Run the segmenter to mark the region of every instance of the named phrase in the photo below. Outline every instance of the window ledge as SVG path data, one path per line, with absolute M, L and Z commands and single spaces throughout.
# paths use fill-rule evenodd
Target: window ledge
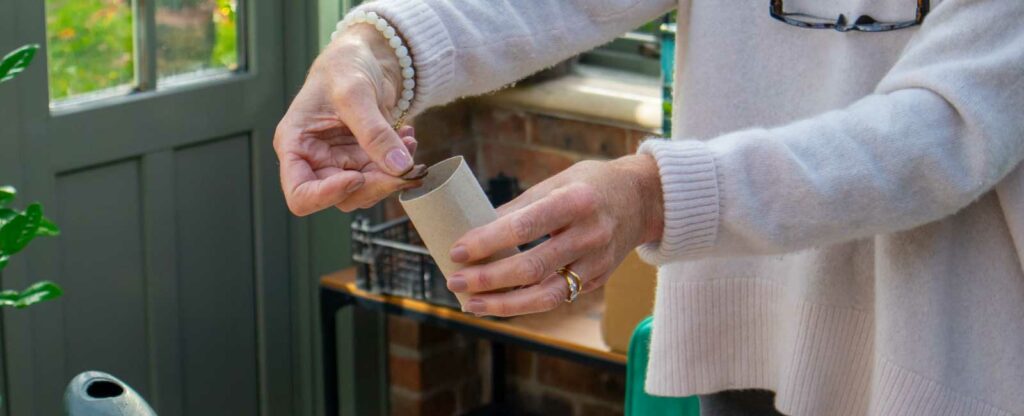
M 545 113 L 574 117 L 654 131 L 660 130 L 662 121 L 661 83 L 657 78 L 621 71 L 584 65 L 576 65 L 570 74 L 555 79 L 527 85 L 517 86 L 478 98 L 482 102 L 496 106 L 518 108 Z

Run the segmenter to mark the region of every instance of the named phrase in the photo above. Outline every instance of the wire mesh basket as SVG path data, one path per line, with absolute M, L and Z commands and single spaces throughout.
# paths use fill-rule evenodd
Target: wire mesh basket
M 403 217 L 374 225 L 367 216 L 357 216 L 351 227 L 353 259 L 357 266 L 357 287 L 374 293 L 407 297 L 457 309 L 462 308 L 454 294 L 447 289 L 446 280 L 427 250 L 408 217 Z M 520 192 L 518 180 L 501 172 L 487 181 L 488 197 L 494 206 L 501 205 L 515 198 Z
M 397 219 L 373 225 L 369 219 L 361 216 L 356 218 L 351 227 L 352 237 L 353 259 L 357 265 L 357 287 L 375 293 L 407 297 L 458 309 L 460 306 L 454 294 L 447 289 L 445 279 L 407 217 Z

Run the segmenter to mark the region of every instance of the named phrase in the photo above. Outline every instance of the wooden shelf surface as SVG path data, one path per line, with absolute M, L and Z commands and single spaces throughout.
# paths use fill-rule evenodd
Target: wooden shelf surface
M 431 304 L 423 301 L 394 296 L 376 294 L 359 289 L 355 284 L 356 268 L 348 268 L 321 277 L 321 286 L 367 300 L 393 306 L 442 319 L 449 320 L 514 337 L 520 338 L 536 343 L 621 364 L 626 364 L 626 355 L 611 350 L 603 341 L 601 333 L 601 319 L 604 307 L 603 294 L 600 290 L 582 295 L 572 304 L 566 304 L 550 312 L 522 316 L 498 320 L 479 317 L 446 307 Z

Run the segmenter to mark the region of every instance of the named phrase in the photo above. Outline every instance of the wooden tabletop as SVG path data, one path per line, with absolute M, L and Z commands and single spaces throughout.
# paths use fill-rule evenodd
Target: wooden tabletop
M 601 335 L 601 319 L 604 307 L 603 294 L 600 290 L 582 295 L 572 304 L 566 304 L 550 312 L 528 315 L 500 320 L 482 318 L 453 309 L 407 298 L 372 293 L 359 289 L 355 282 L 356 268 L 349 268 L 321 277 L 321 285 L 360 298 L 385 304 L 389 304 L 411 311 L 453 321 L 510 336 L 524 339 L 536 343 L 621 364 L 627 363 L 625 354 L 612 351 L 604 342 Z

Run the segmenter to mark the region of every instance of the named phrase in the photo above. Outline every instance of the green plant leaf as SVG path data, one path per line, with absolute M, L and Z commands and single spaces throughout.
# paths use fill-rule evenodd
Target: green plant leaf
M 12 209 L 8 208 L 0 208 L 0 227 L 1 227 L 13 218 L 19 214 L 18 212 Z
M 36 232 L 37 235 L 46 236 L 60 236 L 60 230 L 58 226 L 50 220 L 45 217 L 41 217 L 40 224 Z
M 12 290 L 5 290 L 0 293 L 0 307 L 6 306 L 9 307 L 15 307 L 19 298 L 20 298 L 20 293 Z
M 39 44 L 29 44 L 17 49 L 6 55 L 0 63 L 0 83 L 9 80 L 29 66 L 39 48 Z
M 7 265 L 9 261 L 10 256 L 6 255 L 0 254 L 0 271 L 2 271 Z
M 0 228 L 0 252 L 10 255 L 14 254 L 22 250 L 36 235 L 43 217 L 42 214 L 42 207 L 37 203 L 33 203 L 27 207 L 23 213 L 14 217 Z
M 0 186 L 0 207 L 5 206 L 9 203 L 15 198 L 17 193 L 15 188 L 11 186 Z
M 18 308 L 23 308 L 44 301 L 57 298 L 62 295 L 62 289 L 55 283 L 48 281 L 40 281 L 30 286 L 20 293 L 13 290 L 6 290 L 0 293 L 0 306 L 12 306 Z

